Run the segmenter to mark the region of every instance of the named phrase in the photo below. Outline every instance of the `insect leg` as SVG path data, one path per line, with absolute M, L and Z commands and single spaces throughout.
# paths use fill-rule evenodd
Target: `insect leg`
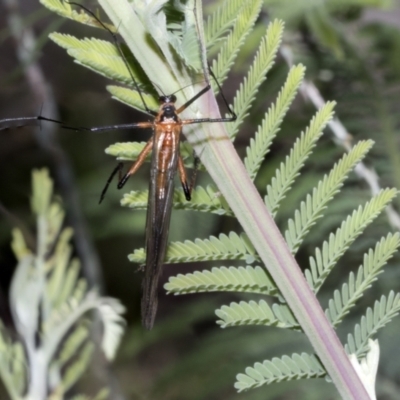
M 194 187 L 196 181 L 197 175 L 201 162 L 199 157 L 193 151 L 194 161 L 194 167 L 191 179 L 190 186 L 190 193 L 191 193 Z
M 191 177 L 190 184 L 188 184 L 187 180 L 187 176 L 183 160 L 181 156 L 179 156 L 178 161 L 178 169 L 181 183 L 185 196 L 186 200 L 189 201 L 191 200 L 191 194 L 196 180 L 198 169 L 199 169 L 200 161 L 199 157 L 194 153 L 194 169 Z
M 151 150 L 153 145 L 153 138 L 151 138 L 146 144 L 144 148 L 142 150 L 134 164 L 131 167 L 118 183 L 117 187 L 120 189 L 124 186 L 130 176 L 134 174 L 139 168 L 143 163 L 145 159 Z
M 231 108 L 226 98 L 223 93 L 220 85 L 210 67 L 209 66 L 209 71 L 211 75 L 215 81 L 218 87 L 224 102 L 228 110 L 232 117 L 217 118 L 211 119 L 213 118 L 209 118 L 191 119 L 183 120 L 182 123 L 184 125 L 199 123 L 229 122 L 236 121 L 237 117 L 236 113 Z M 179 114 L 189 106 L 196 100 L 207 92 L 211 87 L 210 83 L 208 85 L 178 109 L 177 112 Z
M 181 156 L 179 154 L 178 163 L 178 167 L 179 175 L 181 183 L 185 196 L 186 200 L 189 201 L 191 200 L 191 194 L 192 186 L 188 185 L 186 172 L 183 161 Z
M 117 166 L 112 172 L 110 176 L 107 181 L 105 186 L 101 193 L 99 204 L 103 201 L 104 198 L 110 184 L 116 174 L 118 173 L 120 174 L 123 167 L 123 163 L 121 161 Z

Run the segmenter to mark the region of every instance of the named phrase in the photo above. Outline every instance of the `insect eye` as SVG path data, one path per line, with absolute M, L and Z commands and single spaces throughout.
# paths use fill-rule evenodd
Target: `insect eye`
M 175 95 L 171 95 L 169 100 L 171 101 L 169 102 L 175 103 L 176 101 L 177 100 Z
M 162 104 L 166 104 L 164 103 L 168 102 L 167 96 L 160 96 L 159 99 L 159 103 Z

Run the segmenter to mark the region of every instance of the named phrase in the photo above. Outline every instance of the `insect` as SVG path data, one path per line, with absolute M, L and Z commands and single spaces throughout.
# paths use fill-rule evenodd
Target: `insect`
M 220 90 L 224 103 L 232 116 L 220 118 L 181 119 L 179 115 L 198 99 L 212 88 L 209 83 L 195 95 L 180 107 L 176 107 L 176 94 L 158 96 L 159 110 L 152 110 L 148 107 L 118 43 L 115 34 L 102 23 L 91 11 L 79 4 L 64 0 L 70 4 L 82 8 L 97 20 L 102 27 L 110 33 L 127 68 L 147 114 L 153 117 L 153 121 L 132 123 L 117 125 L 87 128 L 62 125 L 63 128 L 82 131 L 98 132 L 114 129 L 130 129 L 134 128 L 147 129 L 152 129 L 153 134 L 135 161 L 126 173 L 122 174 L 123 163 L 119 163 L 110 176 L 101 194 L 100 201 L 101 203 L 114 176 L 118 173 L 119 177 L 117 186 L 120 190 L 126 183 L 130 176 L 138 170 L 145 160 L 148 154 L 152 151 L 148 204 L 147 208 L 145 250 L 146 254 L 146 262 L 142 287 L 141 310 L 142 325 L 147 329 L 152 329 L 155 319 L 158 302 L 157 292 L 159 279 L 166 254 L 174 188 L 174 178 L 178 170 L 179 176 L 186 200 L 190 201 L 194 180 L 189 183 L 182 158 L 180 154 L 180 144 L 183 126 L 193 124 L 230 122 L 236 120 L 236 115 L 223 95 L 220 87 L 211 70 L 210 71 Z M 44 119 L 44 117 L 36 117 L 36 119 Z
M 147 330 L 153 327 L 157 309 L 158 300 L 157 295 L 158 283 L 161 273 L 166 253 L 174 187 L 174 178 L 178 170 L 181 184 L 186 198 L 190 202 L 194 182 L 188 183 L 187 176 L 179 149 L 183 127 L 190 124 L 230 122 L 236 120 L 236 115 L 222 94 L 223 101 L 232 116 L 225 118 L 212 118 L 182 119 L 178 116 L 193 103 L 211 89 L 211 84 L 207 85 L 184 104 L 179 107 L 176 106 L 176 96 L 172 94 L 159 96 L 159 107 L 157 111 L 149 109 L 134 78 L 118 44 L 115 34 L 100 22 L 111 35 L 127 67 L 147 114 L 153 116 L 154 120 L 150 122 L 141 122 L 124 125 L 120 127 L 126 129 L 131 128 L 152 129 L 153 134 L 135 161 L 126 173 L 120 177 L 117 186 L 119 190 L 125 185 L 130 176 L 134 174 L 143 163 L 148 154 L 152 151 L 148 204 L 147 208 L 145 249 L 146 257 L 145 272 L 142 287 L 141 312 L 142 324 Z M 101 195 L 102 200 L 113 178 L 117 173 L 121 176 L 122 164 L 121 162 L 111 174 Z M 89 128 L 93 132 L 110 129 L 111 127 Z M 219 84 L 210 70 L 220 90 Z M 96 18 L 91 11 L 84 9 Z M 119 129 L 117 125 L 112 129 Z

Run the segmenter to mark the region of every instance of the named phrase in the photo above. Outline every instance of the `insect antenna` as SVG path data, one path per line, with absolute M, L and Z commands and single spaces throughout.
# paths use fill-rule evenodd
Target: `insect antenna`
M 27 126 L 41 126 L 40 121 L 52 122 L 61 125 L 62 128 L 65 122 L 45 117 L 40 114 L 33 117 L 26 117 L 6 118 L 0 120 L 0 131 L 10 129 L 17 128 L 21 128 Z
M 127 69 L 136 91 L 137 91 L 147 113 L 153 116 L 157 116 L 157 112 L 149 108 L 145 102 L 144 97 L 140 88 L 137 82 L 132 73 L 131 68 L 124 55 L 116 34 L 105 25 L 91 10 L 80 4 L 72 1 L 66 0 L 62 0 L 71 5 L 76 6 L 84 10 L 89 14 L 99 23 L 102 28 L 108 32 L 112 36 L 113 40 L 118 52 L 124 63 Z
M 102 28 L 108 32 L 111 36 L 119 54 L 128 72 L 133 84 L 135 89 L 138 93 L 142 103 L 147 113 L 155 117 L 159 114 L 156 111 L 152 110 L 148 107 L 146 103 L 142 92 L 137 81 L 135 79 L 130 66 L 124 54 L 119 42 L 117 35 L 104 24 L 91 10 L 84 6 L 76 2 L 67 0 L 62 0 L 71 5 L 79 7 L 84 10 L 96 20 Z M 104 200 L 105 196 L 111 182 L 117 173 L 119 174 L 119 178 L 118 189 L 122 188 L 126 182 L 129 176 L 125 175 L 121 178 L 123 166 L 123 163 L 119 163 L 112 172 L 105 185 L 101 193 L 100 197 L 99 204 Z M 68 127 L 64 126 L 64 128 L 69 129 L 75 129 L 72 127 Z M 157 85 L 156 85 L 160 90 L 161 93 L 163 93 L 162 89 Z M 151 82 L 153 85 L 155 84 Z

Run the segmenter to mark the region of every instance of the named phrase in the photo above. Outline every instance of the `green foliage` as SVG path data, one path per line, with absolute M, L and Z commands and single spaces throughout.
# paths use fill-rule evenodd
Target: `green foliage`
M 342 40 L 342 34 L 340 30 L 342 26 L 333 14 L 336 11 L 344 12 L 356 10 L 369 7 L 383 7 L 388 6 L 390 2 L 386 0 L 374 0 L 328 1 L 323 3 L 314 1 L 300 0 L 294 3 L 289 0 L 285 0 L 277 2 L 273 0 L 266 0 L 267 6 L 271 6 L 272 13 L 277 16 L 286 20 L 293 24 L 298 24 L 303 21 L 315 39 L 322 46 L 326 48 L 337 57 L 343 57 L 344 51 Z
M 286 157 L 285 163 L 281 163 L 280 169 L 276 171 L 276 176 L 272 178 L 271 185 L 267 186 L 267 194 L 265 201 L 272 215 L 275 215 L 280 202 L 285 197 L 285 193 L 289 190 L 294 180 L 299 174 L 300 169 L 304 166 L 305 161 L 309 156 L 312 150 L 327 124 L 331 119 L 333 115 L 333 108 L 336 103 L 327 103 L 316 115 L 311 121 L 310 125 L 295 143 L 291 151 L 290 155 Z M 293 86 L 292 90 L 296 89 Z
M 306 201 L 300 203 L 300 209 L 295 211 L 294 218 L 288 220 L 288 228 L 285 233 L 285 238 L 292 253 L 295 253 L 299 247 L 303 238 L 309 231 L 311 227 L 315 224 L 316 220 L 322 217 L 322 212 L 326 207 L 327 203 L 337 194 L 342 186 L 345 179 L 358 162 L 365 156 L 372 146 L 372 141 L 360 142 L 334 166 L 329 174 L 324 177 L 313 190 L 312 195 L 307 195 Z
M 49 37 L 61 47 L 65 49 L 70 55 L 74 57 L 77 63 L 102 74 L 102 75 L 110 78 L 123 84 L 132 85 L 132 78 L 126 64 L 123 60 L 116 46 L 109 42 L 102 40 L 91 38 L 87 38 L 80 40 L 72 36 L 59 33 L 52 33 Z M 126 47 L 121 47 L 126 50 L 122 53 L 126 55 L 126 61 L 130 67 L 131 72 L 136 79 L 139 79 L 138 65 L 127 51 Z M 146 88 L 142 85 L 141 89 L 144 90 Z
M 328 317 L 332 324 L 337 325 L 342 321 L 344 317 L 355 304 L 358 299 L 362 297 L 364 291 L 371 287 L 372 283 L 377 280 L 377 275 L 382 273 L 382 268 L 393 255 L 393 254 L 400 245 L 400 234 L 388 234 L 387 238 L 383 238 L 376 245 L 374 250 L 370 249 L 368 253 L 364 255 L 364 263 L 359 268 L 356 276 L 350 271 L 348 283 L 344 283 L 340 292 L 335 290 L 333 299 L 329 300 L 329 307 L 326 312 Z
M 260 258 L 244 233 L 229 232 L 209 239 L 170 243 L 165 263 L 234 260 L 244 261 L 247 266 L 223 267 L 172 277 L 165 286 L 167 291 L 176 295 L 182 294 L 219 291 L 249 293 L 273 297 L 276 303 L 269 304 L 266 299 L 243 301 L 220 307 L 216 312 L 220 327 L 259 325 L 299 331 L 300 326 L 264 267 L 246 264 L 260 263 Z M 321 220 L 335 196 L 339 194 L 350 173 L 371 149 L 373 142 L 367 140 L 359 142 L 338 160 L 328 173 L 312 186 L 304 201 L 298 201 L 293 216 L 285 220 L 287 227 L 284 236 L 292 254 L 296 254 L 313 227 Z M 338 222 L 340 227 L 328 233 L 320 248 L 316 249 L 305 275 L 313 291 L 317 293 L 344 253 L 394 198 L 396 191 L 386 188 Z M 261 1 L 227 1 L 209 17 L 206 29 L 207 48 L 217 56 L 211 67 L 220 82 L 225 79 L 260 13 Z M 327 102 L 311 119 L 307 128 L 301 133 L 288 153 L 280 162 L 266 189 L 265 202 L 274 219 L 288 197 L 294 192 L 293 188 L 307 176 L 300 173 L 307 160 L 316 152 L 316 144 L 333 115 L 334 102 Z M 334 292 L 326 313 L 334 326 L 338 327 L 382 271 L 383 266 L 399 247 L 399 234 L 384 237 L 364 255 L 364 262 L 355 273 L 349 272 L 347 282 Z M 253 181 L 260 172 L 262 162 L 275 140 L 303 80 L 305 69 L 301 63 L 291 68 L 273 103 L 265 114 L 246 151 L 245 166 Z M 54 33 L 52 38 L 63 46 L 79 63 L 107 77 L 132 86 L 128 77 L 133 76 L 145 89 L 149 83 L 135 67 L 133 56 L 129 56 L 127 65 L 113 44 L 106 44 L 95 39 L 80 40 Z M 227 127 L 232 140 L 248 115 L 257 93 L 274 63 L 282 37 L 283 23 L 279 20 L 274 20 L 259 43 L 255 58 L 235 98 L 233 107 L 239 116 L 237 122 Z M 237 375 L 236 388 L 240 391 L 279 381 L 323 377 L 327 376 L 325 369 L 314 355 L 302 353 L 264 361 L 246 369 L 244 373 Z M 360 359 L 368 353 L 368 340 L 397 314 L 399 309 L 399 295 L 390 292 L 388 296 L 382 296 L 355 327 L 354 335 L 349 335 L 346 351 L 356 355 Z M 210 186 L 206 188 L 196 188 L 193 193 L 193 202 L 187 204 L 180 190 L 175 191 L 174 208 L 232 216 L 230 209 L 215 189 Z M 196 59 L 190 22 L 186 27 L 180 22 L 176 39 L 171 34 L 174 24 L 167 27 L 169 41 L 181 63 L 189 63 L 187 76 L 193 76 L 192 71 L 198 68 L 196 62 L 191 63 L 188 59 Z M 325 46 L 330 47 L 339 58 L 342 52 L 336 31 L 326 13 L 316 7 L 312 13 L 307 14 L 309 25 Z M 144 144 L 123 143 L 114 145 L 106 151 L 121 159 L 135 159 Z M 136 91 L 127 88 L 109 87 L 109 91 L 119 100 L 138 109 L 143 109 Z M 147 191 L 137 191 L 123 196 L 122 205 L 141 210 L 146 207 Z M 137 248 L 128 258 L 133 262 L 143 264 L 145 260 L 145 251 Z M 159 10 L 141 10 L 143 18 L 154 25 L 150 15 L 157 19 Z M 156 41 L 166 60 L 170 61 L 171 53 Z M 145 101 L 153 107 L 151 96 Z M 173 64 L 175 69 L 179 63 L 175 60 Z
M 241 14 L 242 10 L 247 4 L 241 0 L 232 0 L 231 2 L 226 2 L 219 6 L 217 10 L 213 14 L 208 17 L 207 22 L 205 26 L 205 36 L 208 49 L 218 44 L 220 40 L 224 40 L 224 36 L 229 33 L 230 29 L 235 25 L 236 21 L 237 15 Z
M 72 229 L 62 228 L 64 220 L 64 212 L 60 204 L 53 200 L 53 184 L 46 170 L 33 172 L 33 192 L 31 206 L 37 220 L 37 243 L 35 253 L 26 246 L 21 230 L 14 229 L 12 247 L 19 262 L 11 284 L 10 295 L 10 305 L 19 340 L 11 341 L 10 335 L 1 324 L 0 329 L 0 374 L 9 394 L 12 399 L 45 399 L 50 386 L 56 389 L 49 399 L 63 398 L 64 393 L 78 381 L 86 370 L 91 360 L 94 346 L 89 333 L 90 325 L 82 318 L 91 311 L 97 311 L 103 326 L 102 348 L 107 358 L 112 360 L 118 347 L 123 330 L 123 317 L 124 308 L 117 300 L 100 297 L 95 289 L 88 290 L 86 281 L 79 277 L 80 269 L 79 260 L 71 259 L 72 249 L 69 243 L 72 236 Z M 41 337 L 38 343 L 36 337 Z
M 277 307 L 271 308 L 266 301 L 262 300 L 257 303 L 254 301 L 247 302 L 243 301 L 239 303 L 232 303 L 228 306 L 224 306 L 220 309 L 216 310 L 216 315 L 221 319 L 216 322 L 223 328 L 232 326 L 249 325 L 263 325 L 289 329 L 299 329 L 299 325 L 289 310 Z
M 350 354 L 355 354 L 359 358 L 363 357 L 369 350 L 368 344 L 368 340 L 373 336 L 396 316 L 399 314 L 400 308 L 400 295 L 392 291 L 386 296 L 382 295 L 380 299 L 375 301 L 374 308 L 367 308 L 366 313 L 361 319 L 360 324 L 356 324 L 354 330 L 354 334 L 348 334 L 348 342 L 345 347 L 346 351 Z
M 41 4 L 50 10 L 65 18 L 68 18 L 92 27 L 102 28 L 101 24 L 97 20 L 87 13 L 80 9 L 78 13 L 67 1 L 61 0 L 40 0 Z M 111 30 L 115 30 L 113 25 L 109 24 L 105 25 Z
M 392 189 L 387 189 L 382 191 L 372 198 L 364 207 L 360 207 L 349 216 L 342 223 L 335 233 L 331 233 L 329 237 L 329 242 L 324 240 L 322 250 L 318 248 L 315 251 L 315 257 L 310 257 L 310 270 L 305 270 L 305 275 L 311 287 L 317 292 L 338 260 L 363 231 L 384 209 L 393 199 L 396 195 L 396 191 Z M 365 268 L 371 268 L 377 264 L 373 260 L 365 260 Z M 380 257 L 391 254 L 391 249 L 384 248 L 384 254 L 379 253 Z M 398 248 L 397 244 L 392 240 L 390 243 L 392 249 Z M 392 239 L 396 240 L 396 236 Z M 367 266 L 366 262 L 370 263 Z
M 211 185 L 210 185 L 205 188 L 200 186 L 193 189 L 191 201 L 187 203 L 183 191 L 174 191 L 173 205 L 175 209 L 191 210 L 211 213 L 219 215 L 225 215 L 232 216 L 232 212 L 223 197 L 221 197 L 219 192 Z M 133 191 L 124 195 L 121 201 L 121 205 L 134 209 L 146 209 L 148 198 L 148 190 L 144 191 Z
M 231 139 L 236 137 L 239 127 L 243 123 L 244 119 L 248 116 L 251 105 L 254 101 L 256 93 L 261 85 L 266 79 L 268 71 L 272 68 L 281 42 L 283 31 L 283 22 L 278 20 L 271 23 L 268 27 L 265 35 L 262 39 L 255 57 L 247 76 L 240 85 L 233 102 L 233 109 L 237 110 L 237 120 L 228 125 L 228 133 Z M 227 68 L 232 67 L 229 63 Z M 295 93 L 292 89 L 291 94 Z
M 258 266 L 247 266 L 245 267 L 219 267 L 215 267 L 210 271 L 206 270 L 202 271 L 197 271 L 192 274 L 179 274 L 178 276 L 170 278 L 169 282 L 164 286 L 168 293 L 180 294 L 219 291 L 228 291 L 252 293 L 258 293 L 266 295 L 273 295 L 277 293 L 277 288 L 265 270 Z
M 217 40 L 217 37 L 215 43 L 210 42 L 206 36 L 206 40 L 207 46 L 213 46 L 214 44 L 218 46 L 218 52 L 217 59 L 212 62 L 212 69 L 221 85 L 223 83 L 236 58 L 240 48 L 243 46 L 246 38 L 252 29 L 260 12 L 262 3 L 260 0 L 247 0 L 240 9 L 239 12 L 229 24 L 232 28 L 227 31 L 227 35 Z M 218 10 L 211 18 L 216 21 L 218 17 Z M 226 31 L 226 24 L 224 24 L 221 30 Z M 221 7 L 225 9 L 226 1 Z M 278 34 L 274 37 L 279 39 L 279 31 Z M 220 19 L 224 22 L 224 17 Z
M 275 357 L 271 360 L 264 361 L 263 363 L 257 363 L 252 367 L 247 367 L 244 374 L 238 374 L 235 387 L 239 392 L 253 388 L 259 387 L 265 384 L 270 384 L 274 382 L 279 382 L 287 380 L 302 379 L 319 378 L 325 376 L 325 372 L 323 367 L 315 356 L 302 353 L 301 355 L 297 354 L 293 354 L 291 357 L 287 356 L 280 358 Z
M 171 243 L 168 248 L 166 256 L 166 262 L 169 263 L 202 261 L 217 260 L 243 260 L 249 263 L 254 262 L 256 255 L 254 248 L 247 238 L 245 234 L 239 235 L 232 231 L 229 235 L 222 234 L 217 238 L 212 236 L 208 239 L 203 240 L 197 239 L 193 242 L 188 240 L 182 243 L 178 242 Z M 129 256 L 130 261 L 137 263 L 144 264 L 145 260 L 145 254 L 144 249 L 139 249 Z
M 254 179 L 260 167 L 263 160 L 268 152 L 273 140 L 278 132 L 284 117 L 293 101 L 299 87 L 304 77 L 305 68 L 301 65 L 297 65 L 290 70 L 285 83 L 278 95 L 275 103 L 270 106 L 262 121 L 254 138 L 251 139 L 250 144 L 247 148 L 247 155 L 244 161 L 247 170 L 251 178 Z M 279 192 L 277 188 L 273 190 L 266 188 L 270 193 L 268 197 L 272 200 L 273 193 Z M 278 185 L 282 186 L 281 179 L 278 181 L 273 177 L 272 185 Z M 269 203 L 269 210 L 273 213 L 274 207 Z M 281 190 L 281 198 L 286 190 Z

